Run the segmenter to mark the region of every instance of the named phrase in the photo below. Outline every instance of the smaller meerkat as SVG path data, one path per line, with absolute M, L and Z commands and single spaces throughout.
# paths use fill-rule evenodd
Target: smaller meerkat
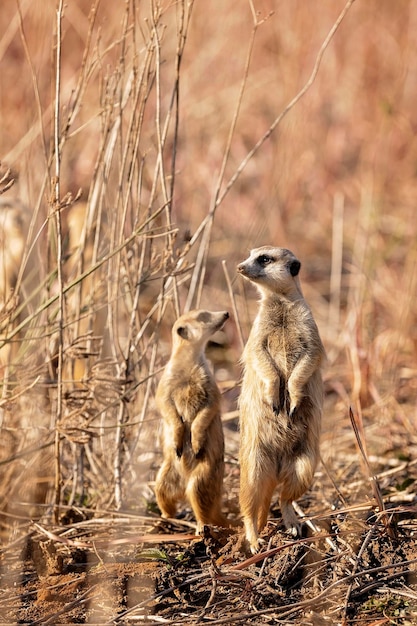
M 224 469 L 224 438 L 221 420 L 220 393 L 205 357 L 205 348 L 210 337 L 223 326 L 230 315 L 226 312 L 213 312 L 202 310 L 195 310 L 182 315 L 175 323 L 172 330 L 172 352 L 157 389 L 156 402 L 163 419 L 163 463 L 157 475 L 155 489 L 157 502 L 163 517 L 170 518 L 175 516 L 177 503 L 181 500 L 188 499 L 197 521 L 197 533 L 201 534 L 204 524 L 226 525 L 221 510 L 221 497 Z
M 242 356 L 244 371 L 239 402 L 241 439 L 240 450 L 241 483 L 240 488 L 240 505 L 244 523 L 246 537 L 252 552 L 257 552 L 260 542 L 258 532 L 265 526 L 274 489 L 280 485 L 280 504 L 284 525 L 295 535 L 300 531 L 300 524 L 292 505 L 309 487 L 313 478 L 319 455 L 319 443 L 323 398 L 323 387 L 320 367 L 325 353 L 315 321 L 303 295 L 298 276 L 301 265 L 299 260 L 287 249 L 265 246 L 251 251 L 250 257 L 237 266 L 238 272 L 256 285 L 261 297 L 259 309 Z

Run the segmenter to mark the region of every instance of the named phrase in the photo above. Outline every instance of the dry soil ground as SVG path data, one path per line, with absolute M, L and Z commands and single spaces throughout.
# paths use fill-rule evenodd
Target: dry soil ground
M 273 506 L 269 523 L 263 534 L 265 541 L 264 552 L 253 557 L 245 550 L 241 529 L 206 528 L 205 537 L 195 538 L 191 514 L 185 509 L 181 519 L 170 523 L 161 521 L 150 505 L 149 514 L 142 516 L 122 512 L 89 518 L 86 511 L 69 510 L 59 525 L 45 524 L 22 525 L 15 539 L 2 550 L 0 623 L 49 624 L 83 623 L 136 624 L 343 624 L 356 625 L 417 624 L 417 527 L 415 519 L 416 506 L 417 450 L 415 438 L 396 420 L 388 427 L 369 421 L 366 431 L 379 453 L 377 458 L 370 449 L 370 458 L 387 510 L 385 517 L 375 504 L 371 482 L 361 468 L 349 422 L 341 420 L 332 445 L 345 452 L 319 468 L 313 488 L 299 504 L 317 526 L 316 531 L 306 526 L 304 539 L 294 541 L 282 530 L 279 510 Z M 226 498 L 232 516 L 236 512 L 238 472 L 236 463 L 232 455 L 227 461 Z M 324 445 L 329 446 L 327 426 L 324 427 Z

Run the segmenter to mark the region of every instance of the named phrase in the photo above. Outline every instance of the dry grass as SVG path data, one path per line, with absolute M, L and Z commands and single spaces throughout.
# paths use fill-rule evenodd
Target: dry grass
M 80 525 L 93 517 L 106 523 L 122 518 L 134 520 L 140 537 L 149 531 L 156 516 L 147 509 L 154 499 L 152 483 L 160 458 L 153 393 L 168 352 L 171 324 L 180 311 L 197 306 L 235 311 L 235 320 L 226 327 L 225 345 L 211 352 L 224 393 L 226 443 L 229 466 L 226 509 L 236 512 L 236 400 L 242 337 L 247 337 L 256 304 L 251 290 L 235 278 L 235 265 L 254 247 L 270 243 L 289 247 L 301 258 L 303 287 L 318 322 L 329 357 L 325 375 L 327 395 L 322 450 L 323 466 L 305 504 L 320 519 L 348 510 L 358 539 L 353 559 L 369 545 L 361 511 L 374 507 L 369 481 L 377 470 L 384 505 L 412 515 L 415 510 L 416 297 L 417 253 L 416 109 L 417 9 L 411 0 L 358 0 L 350 2 L 323 0 L 313 18 L 311 4 L 262 1 L 201 3 L 75 0 L 66 4 L 23 0 L 6 2 L 0 14 L 0 120 L 2 216 L 5 203 L 20 209 L 24 254 L 13 275 L 11 291 L 2 285 L 0 357 L 2 361 L 0 519 L 4 564 L 14 563 L 19 578 L 24 568 L 21 547 L 28 535 L 41 532 L 29 524 L 35 519 L 43 529 L 68 528 L 75 510 Z M 364 472 L 349 418 L 350 405 L 360 426 L 357 440 L 366 441 Z M 335 589 L 341 620 L 349 603 L 348 582 Z M 5 250 L 12 237 L 3 227 L 0 239 Z M 341 570 L 358 571 L 338 554 Z M 307 616 L 307 604 L 303 623 L 324 623 Z M 111 605 L 102 613 L 111 618 Z M 299 618 L 290 612 L 287 623 Z

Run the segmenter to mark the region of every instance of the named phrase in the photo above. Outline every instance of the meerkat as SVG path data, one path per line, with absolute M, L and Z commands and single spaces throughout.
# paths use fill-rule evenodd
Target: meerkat
M 178 501 L 188 499 L 197 521 L 197 533 L 201 534 L 205 524 L 225 525 L 225 518 L 221 512 L 221 497 L 224 469 L 224 438 L 221 420 L 220 393 L 205 357 L 205 348 L 210 337 L 223 326 L 230 315 L 226 312 L 211 312 L 203 310 L 195 310 L 182 315 L 175 323 L 172 330 L 172 353 L 157 388 L 156 403 L 163 419 L 163 463 L 156 477 L 155 493 L 158 505 L 164 518 L 171 518 L 175 516 Z
M 256 285 L 260 294 L 260 306 L 242 356 L 244 371 L 239 402 L 241 439 L 240 448 L 241 483 L 240 488 L 240 506 L 245 528 L 246 538 L 253 554 L 259 549 L 261 542 L 258 534 L 266 524 L 272 496 L 276 487 L 280 485 L 280 507 L 285 527 L 295 536 L 300 532 L 300 523 L 292 505 L 311 485 L 319 455 L 319 442 L 323 401 L 323 386 L 320 368 L 324 357 L 324 350 L 316 323 L 304 298 L 299 281 L 300 261 L 287 249 L 265 246 L 251 251 L 250 257 L 238 265 L 238 272 Z

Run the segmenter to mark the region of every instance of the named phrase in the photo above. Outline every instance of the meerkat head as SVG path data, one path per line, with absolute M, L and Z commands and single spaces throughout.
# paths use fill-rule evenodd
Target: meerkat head
M 225 322 L 229 317 L 229 313 L 225 311 L 217 312 L 212 312 L 204 310 L 193 310 L 181 316 L 175 323 L 172 330 L 173 340 L 173 345 L 177 347 L 185 344 L 197 350 L 203 350 L 208 340 L 214 333 L 222 328 Z
M 284 248 L 265 246 L 251 251 L 250 256 L 244 261 L 238 265 L 237 270 L 243 276 L 256 284 L 261 293 L 270 292 L 291 296 L 290 295 L 298 293 L 302 296 L 298 276 L 301 264 L 292 252 Z

